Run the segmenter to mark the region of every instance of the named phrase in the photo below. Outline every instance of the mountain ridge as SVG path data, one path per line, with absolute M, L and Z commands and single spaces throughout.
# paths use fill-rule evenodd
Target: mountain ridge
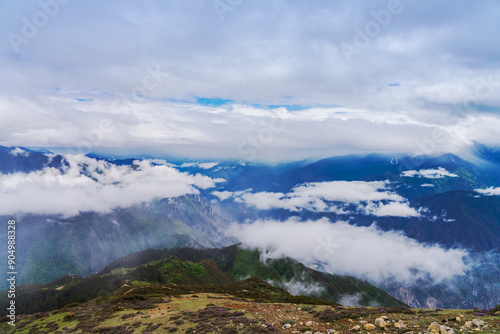
M 66 275 L 53 282 L 42 285 L 22 285 L 17 287 L 19 312 L 26 313 L 45 312 L 75 302 L 86 302 L 101 295 L 108 295 L 125 284 L 138 286 L 154 284 L 168 285 L 174 290 L 176 285 L 185 286 L 184 290 L 210 291 L 211 287 L 220 286 L 215 291 L 221 291 L 239 282 L 249 282 L 247 277 L 253 277 L 254 283 L 260 285 L 269 283 L 277 289 L 281 289 L 284 300 L 294 300 L 285 289 L 287 283 L 316 285 L 315 293 L 303 294 L 296 299 L 305 301 L 324 300 L 326 304 L 339 302 L 343 294 L 361 294 L 360 303 L 376 303 L 380 306 L 407 306 L 368 283 L 352 277 L 331 275 L 317 272 L 291 259 L 277 259 L 262 263 L 258 252 L 241 249 L 235 246 L 220 249 L 193 249 L 185 248 L 142 251 L 114 261 L 101 272 L 88 278 L 84 278 L 72 275 Z M 8 303 L 6 291 L 2 291 L 1 305 Z M 227 270 L 220 270 L 218 262 Z M 187 259 L 197 259 L 192 262 Z

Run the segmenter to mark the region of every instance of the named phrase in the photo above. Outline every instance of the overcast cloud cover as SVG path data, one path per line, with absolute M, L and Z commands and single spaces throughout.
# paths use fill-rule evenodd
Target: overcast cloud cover
M 230 157 L 245 160 L 280 160 L 368 151 L 421 153 L 458 152 L 475 140 L 487 144 L 499 144 L 500 60 L 500 2 L 493 0 L 476 2 L 432 1 L 332 1 L 322 0 L 311 2 L 291 0 L 251 1 L 130 1 L 6 0 L 0 5 L 0 144 L 14 146 L 78 147 L 83 151 L 117 147 L 136 152 L 148 151 L 203 158 Z M 269 106 L 290 106 L 272 110 Z

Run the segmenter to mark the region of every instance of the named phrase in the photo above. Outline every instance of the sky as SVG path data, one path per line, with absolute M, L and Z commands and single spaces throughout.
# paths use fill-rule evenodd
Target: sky
M 0 0 L 0 145 L 55 148 L 71 147 L 80 153 L 103 151 L 171 155 L 203 159 L 231 159 L 257 161 L 296 160 L 354 153 L 390 153 L 429 154 L 462 152 L 475 141 L 490 145 L 500 145 L 498 130 L 500 123 L 500 3 L 496 1 L 467 2 L 394 0 L 386 1 L 206 0 L 176 1 L 150 1 Z

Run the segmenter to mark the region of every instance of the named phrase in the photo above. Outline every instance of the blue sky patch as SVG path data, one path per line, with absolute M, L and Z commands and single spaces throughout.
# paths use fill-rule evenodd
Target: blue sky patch
M 213 98 L 209 98 L 195 97 L 197 103 L 202 105 L 211 106 L 219 106 L 228 104 L 234 102 L 234 100 L 229 99 Z
M 283 107 L 290 111 L 299 111 L 307 109 L 309 109 L 312 107 L 299 105 L 295 104 L 291 104 L 293 105 L 268 105 L 266 106 L 272 109 L 274 109 Z

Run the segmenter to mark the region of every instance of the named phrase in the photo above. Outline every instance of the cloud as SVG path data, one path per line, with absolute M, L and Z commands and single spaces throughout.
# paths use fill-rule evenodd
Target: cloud
M 453 173 L 451 173 L 446 170 L 442 167 L 437 168 L 439 169 L 425 169 L 417 171 L 415 170 L 404 171 L 402 174 L 404 177 L 410 177 L 425 178 L 434 179 L 448 177 L 458 177 L 458 175 Z
M 276 103 L 287 98 L 299 102 L 333 103 L 343 105 L 374 105 L 385 98 L 384 107 L 425 98 L 432 101 L 460 101 L 464 93 L 474 93 L 474 87 L 466 80 L 493 71 L 499 47 L 489 44 L 499 27 L 496 21 L 500 7 L 492 1 L 475 5 L 469 4 L 454 6 L 444 3 L 401 1 L 401 12 L 391 17 L 390 23 L 385 26 L 348 60 L 340 47 L 342 43 L 354 44 L 358 29 L 362 31 L 372 22 L 377 23 L 372 13 L 387 10 L 387 1 L 373 1 L 368 4 L 340 2 L 322 4 L 321 13 L 314 4 L 276 0 L 266 4 L 248 3 L 232 6 L 222 21 L 212 3 L 200 0 L 184 3 L 153 3 L 146 6 L 112 0 L 104 4 L 96 1 L 61 6 L 59 12 L 34 38 L 19 46 L 20 51 L 17 56 L 9 42 L 2 43 L 7 78 L 13 78 L 11 86 L 20 89 L 34 71 L 29 88 L 57 86 L 96 88 L 102 91 L 123 93 L 136 85 L 142 78 L 138 77 L 148 61 L 159 63 L 169 75 L 168 80 L 154 92 L 154 96 L 178 96 L 182 98 L 234 99 L 242 101 L 264 99 Z M 41 9 L 37 2 L 27 4 L 6 4 L 1 7 L 0 31 L 4 37 L 10 32 L 21 34 L 23 16 L 30 18 Z M 437 18 L 436 12 L 448 12 L 454 15 Z M 91 57 L 94 50 L 100 50 L 100 57 Z M 94 25 L 84 26 L 90 17 Z M 398 83 L 400 87 L 391 87 L 386 83 Z M 463 22 L 476 22 L 464 26 Z M 175 33 L 180 27 L 182 35 Z
M 338 302 L 340 305 L 349 306 L 362 306 L 361 301 L 363 297 L 363 293 L 357 292 L 359 293 L 351 294 L 347 294 L 340 296 L 340 298 Z
M 384 216 L 405 217 L 416 217 L 420 216 L 420 212 L 414 209 L 410 207 L 407 202 L 391 202 L 387 204 L 381 203 L 372 203 L 374 202 L 368 204 L 364 211 L 369 214 L 380 217 Z
M 199 106 L 195 104 L 147 99 L 139 103 L 127 95 L 123 100 L 114 96 L 102 95 L 81 107 L 79 103 L 67 98 L 66 92 L 43 96 L 21 98 L 17 96 L 0 96 L 0 142 L 4 145 L 35 147 L 80 147 L 84 153 L 88 150 L 100 153 L 115 153 L 118 148 L 130 156 L 145 153 L 155 156 L 169 154 L 187 158 L 206 159 L 224 159 L 276 161 L 314 158 L 353 153 L 380 152 L 404 152 L 418 155 L 428 153 L 428 149 L 422 150 L 421 146 L 439 135 L 431 148 L 431 153 L 458 152 L 472 142 L 472 138 L 489 144 L 496 127 L 500 125 L 500 118 L 494 115 L 477 115 L 443 128 L 432 119 L 417 119 L 410 115 L 398 115 L 391 112 L 375 112 L 342 107 L 320 107 L 297 111 L 289 111 L 284 108 L 269 109 L 265 106 L 231 105 L 217 107 Z M 15 114 L 9 113 L 10 110 L 20 110 Z M 301 133 L 300 139 L 296 134 Z
M 290 294 L 298 296 L 300 295 L 313 296 L 319 296 L 326 289 L 318 283 L 312 282 L 301 282 L 293 279 L 288 282 L 283 282 L 284 287 Z
M 11 154 L 15 156 L 20 156 L 18 155 L 24 156 L 28 156 L 29 154 L 30 153 L 26 151 L 19 147 L 17 147 L 9 152 L 11 153 Z
M 280 161 L 284 159 L 321 158 L 325 156 L 367 151 L 402 152 L 417 150 L 416 137 L 421 142 L 433 137 L 433 125 L 426 125 L 388 113 L 383 114 L 344 108 L 315 108 L 298 111 L 288 111 L 284 108 L 269 109 L 265 106 L 232 105 L 216 107 L 200 106 L 195 104 L 147 99 L 139 103 L 129 95 L 122 99 L 115 96 L 103 95 L 90 102 L 86 102 L 85 107 L 66 96 L 71 93 L 60 92 L 44 96 L 22 98 L 17 96 L 0 96 L 0 127 L 0 143 L 5 145 L 33 147 L 74 147 L 87 154 L 86 150 L 113 154 L 120 149 L 130 155 L 147 153 L 154 156 L 169 154 L 188 158 Z M 457 140 L 447 129 L 438 150 L 452 152 L 462 145 L 463 140 Z M 21 110 L 15 114 L 9 113 L 10 110 Z M 301 133 L 300 140 L 295 133 Z
M 228 191 L 215 191 L 211 192 L 211 194 L 219 198 L 220 201 L 223 201 L 230 198 L 233 194 L 232 192 Z
M 410 205 L 402 196 L 387 189 L 389 182 L 383 181 L 366 182 L 362 181 L 332 181 L 330 182 L 318 182 L 308 183 L 294 187 L 289 193 L 260 192 L 252 193 L 248 191 L 236 193 L 218 192 L 214 194 L 222 200 L 232 197 L 236 202 L 243 203 L 261 210 L 284 209 L 293 212 L 307 211 L 320 212 L 333 212 L 346 215 L 349 204 L 355 204 L 360 212 L 377 216 L 417 217 L 421 214 Z
M 182 173 L 169 166 L 152 164 L 149 160 L 136 161 L 130 166 L 118 166 L 108 162 L 94 159 L 79 155 L 65 155 L 64 158 L 69 166 L 61 169 L 47 167 L 41 170 L 29 173 L 0 174 L 0 200 L 1 204 L 0 215 L 7 215 L 21 213 L 46 214 L 61 214 L 65 216 L 72 216 L 84 211 L 108 212 L 112 209 L 126 207 L 160 198 L 176 197 L 191 194 L 199 194 L 198 188 L 205 189 L 213 187 L 224 179 L 213 179 L 205 176 Z
M 500 196 L 500 187 L 488 187 L 490 188 L 482 189 L 475 189 L 475 191 L 481 194 L 489 196 Z
M 315 282 L 306 282 L 298 280 L 295 278 L 287 282 L 277 281 L 271 280 L 267 280 L 268 283 L 274 286 L 283 288 L 289 292 L 290 294 L 298 296 L 302 295 L 316 297 L 320 297 L 321 293 L 325 292 L 325 287 L 319 283 Z
M 452 278 L 457 275 L 463 275 L 467 267 L 463 260 L 469 253 L 459 249 L 445 249 L 437 245 L 422 244 L 395 231 L 383 232 L 374 225 L 367 227 L 354 226 L 344 222 L 337 222 L 333 223 L 326 218 L 316 221 L 299 222 L 293 218 L 285 222 L 259 220 L 251 224 L 233 224 L 229 230 L 230 235 L 240 240 L 245 246 L 260 249 L 266 257 L 276 257 L 287 256 L 305 262 L 314 260 L 322 262 L 329 273 L 363 277 L 378 283 L 390 278 L 403 282 L 412 282 L 420 277 L 428 277 L 437 282 Z
M 387 1 L 379 0 L 362 3 L 343 1 L 322 3 L 320 11 L 315 3 L 295 1 L 242 2 L 231 7 L 222 21 L 211 1 L 195 0 L 187 2 L 152 2 L 145 5 L 132 2 L 94 0 L 60 5 L 56 15 L 15 50 L 7 37 L 12 33 L 22 36 L 24 20 L 44 11 L 40 2 L 0 2 L 0 35 L 6 37 L 0 45 L 0 91 L 0 144 L 14 146 L 78 147 L 81 142 L 89 143 L 93 150 L 119 147 L 142 154 L 144 150 L 205 159 L 233 158 L 239 160 L 287 160 L 366 152 L 421 152 L 430 140 L 434 142 L 432 153 L 458 152 L 475 140 L 488 144 L 499 144 L 500 115 L 493 113 L 500 107 L 500 72 L 497 62 L 500 46 L 491 42 L 498 35 L 500 4 L 494 1 L 459 4 L 401 0 L 402 10 L 385 25 L 347 60 L 340 46 L 344 43 L 355 44 L 358 32 L 378 24 L 373 15 L 387 9 Z M 235 101 L 219 106 L 206 106 L 199 101 Z M 287 109 L 286 118 L 275 118 L 271 109 Z M 99 131 L 103 120 L 111 122 L 113 131 Z M 447 136 L 432 136 L 440 130 Z M 445 17 L 436 13 L 453 13 Z

